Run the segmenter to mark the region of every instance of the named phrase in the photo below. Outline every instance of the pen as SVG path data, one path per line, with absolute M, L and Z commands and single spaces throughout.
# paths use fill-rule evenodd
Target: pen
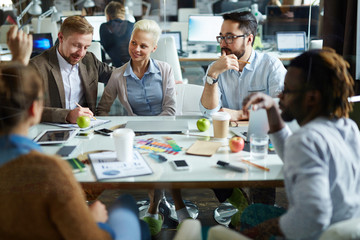
M 240 62 L 250 64 L 250 62 L 241 60 L 238 60 L 238 62 Z
M 167 157 L 166 159 L 164 156 L 157 154 L 153 153 L 149 153 L 149 156 L 159 162 L 163 162 L 167 161 Z
M 82 106 L 80 104 L 76 103 L 75 104 L 80 108 L 82 108 Z M 97 119 L 93 116 L 92 118 L 95 120 Z
M 241 162 L 242 162 L 255 167 L 265 171 L 270 171 L 270 169 L 254 163 L 244 159 L 242 159 Z
M 218 160 L 220 161 L 217 162 L 217 165 L 222 166 L 222 167 L 227 169 L 232 170 L 239 172 L 244 172 L 247 171 L 243 168 L 231 165 L 229 165 L 231 164 L 223 161 Z
M 111 134 L 110 133 L 102 132 L 104 131 L 94 130 L 94 132 L 105 136 L 111 136 Z

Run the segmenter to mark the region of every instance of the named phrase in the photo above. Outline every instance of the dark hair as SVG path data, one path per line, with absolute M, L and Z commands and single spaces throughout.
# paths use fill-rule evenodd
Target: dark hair
M 65 19 L 60 28 L 60 32 L 65 36 L 68 36 L 74 32 L 82 34 L 93 34 L 93 27 L 84 17 L 80 16 L 70 16 Z
M 9 132 L 28 116 L 27 111 L 33 102 L 38 99 L 40 94 L 43 90 L 43 83 L 39 75 L 32 67 L 26 66 L 16 62 L 11 62 L 0 66 L 0 132 L 5 133 Z
M 349 66 L 349 63 L 343 59 L 343 57 L 338 54 L 332 48 L 325 48 L 321 50 L 314 50 L 306 52 L 291 61 L 289 67 L 296 67 L 302 69 L 305 88 L 310 89 L 319 90 L 322 96 L 322 103 L 323 115 L 329 117 L 334 117 L 338 118 L 343 117 L 347 117 L 349 112 L 352 110 L 352 105 L 349 103 L 348 98 L 354 95 L 354 81 L 348 70 Z
M 253 39 L 252 46 L 254 43 L 257 32 L 257 21 L 255 17 L 251 12 L 245 11 L 243 12 L 234 12 L 226 14 L 223 15 L 224 22 L 225 20 L 229 20 L 240 23 L 239 24 L 239 29 L 245 34 L 252 34 L 254 38 Z
M 123 4 L 119 2 L 112 1 L 105 7 L 105 11 L 106 15 L 108 15 L 110 19 L 111 20 L 119 18 L 123 20 L 124 18 L 125 20 L 125 8 Z

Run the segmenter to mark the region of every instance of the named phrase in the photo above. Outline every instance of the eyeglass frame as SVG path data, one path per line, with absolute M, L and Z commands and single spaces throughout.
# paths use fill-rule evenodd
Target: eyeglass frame
M 243 35 L 238 35 L 222 36 L 216 36 L 216 39 L 219 44 L 220 44 L 222 40 L 224 40 L 226 44 L 232 44 L 235 38 L 236 39 L 241 37 L 245 37 L 244 38 L 250 35 L 248 34 L 241 34 Z M 228 42 L 231 38 L 231 42 L 230 43 Z

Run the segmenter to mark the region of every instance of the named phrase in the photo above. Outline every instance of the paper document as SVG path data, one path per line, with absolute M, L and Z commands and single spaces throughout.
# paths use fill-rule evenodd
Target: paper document
M 152 174 L 152 170 L 144 159 L 139 152 L 134 150 L 134 156 L 133 161 L 129 162 L 122 162 L 117 160 L 116 156 L 116 152 L 110 151 L 97 153 L 89 154 L 89 159 L 91 162 L 95 173 L 98 180 L 116 178 L 121 178 L 125 177 L 138 176 Z
M 96 121 L 95 119 L 91 119 L 90 126 L 86 128 L 81 128 L 76 124 L 58 123 L 44 122 L 44 124 L 47 124 L 56 126 L 66 128 L 73 128 L 80 129 L 80 131 L 86 131 L 90 129 L 106 123 L 110 122 L 110 120 L 105 120 L 97 118 L 96 117 Z

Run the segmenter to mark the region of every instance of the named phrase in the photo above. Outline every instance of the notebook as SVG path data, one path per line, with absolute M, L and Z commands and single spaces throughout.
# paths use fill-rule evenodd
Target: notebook
M 249 123 L 247 127 L 246 126 L 234 127 L 230 127 L 230 131 L 231 131 L 236 135 L 242 137 L 246 142 L 250 142 L 250 138 L 251 134 L 267 134 L 269 130 L 268 120 L 266 110 L 264 109 L 260 109 L 256 111 L 250 111 Z
M 279 52 L 285 52 L 283 53 L 290 52 L 304 52 L 306 49 L 306 43 L 305 45 L 306 40 L 306 36 L 305 32 L 277 32 L 276 34 L 277 48 Z
M 90 129 L 104 124 L 109 122 L 111 121 L 106 119 L 102 119 L 96 118 L 97 119 L 92 118 L 90 122 L 90 126 L 86 128 L 78 128 L 80 127 L 76 124 L 59 123 L 45 122 L 42 123 L 46 124 L 61 127 L 65 128 L 69 128 L 80 129 L 80 131 L 86 131 Z
M 159 134 L 165 133 L 169 134 L 184 133 L 189 129 L 188 125 L 188 121 L 184 120 L 170 120 L 148 121 L 143 120 L 139 121 L 129 121 L 127 122 L 125 127 L 128 128 L 132 129 L 135 133 L 140 133 Z

